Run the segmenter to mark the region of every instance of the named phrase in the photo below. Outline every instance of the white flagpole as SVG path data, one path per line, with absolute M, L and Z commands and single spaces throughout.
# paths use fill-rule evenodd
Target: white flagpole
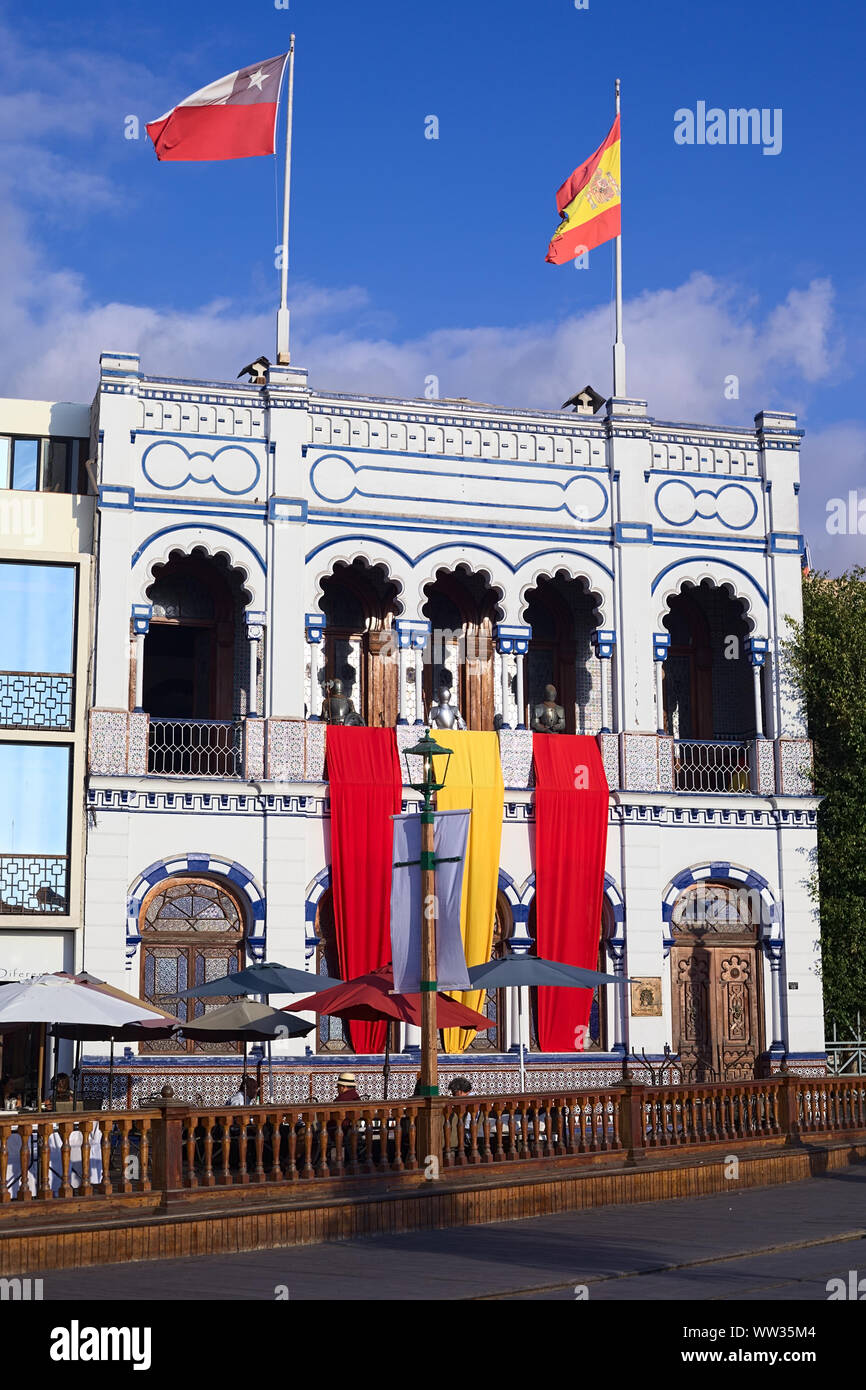
M 292 139 L 294 54 L 295 37 L 292 33 L 290 40 L 288 67 L 286 139 L 281 256 L 281 294 L 277 320 L 277 364 L 288 365 L 290 361 L 289 340 L 289 311 L 287 303 L 289 216 L 290 206 L 291 147 Z
M 622 336 L 622 259 L 621 234 L 615 238 L 615 277 L 616 333 L 613 355 L 613 397 L 624 397 L 626 393 L 626 361 L 625 346 Z M 620 80 L 616 78 L 616 115 L 620 115 Z

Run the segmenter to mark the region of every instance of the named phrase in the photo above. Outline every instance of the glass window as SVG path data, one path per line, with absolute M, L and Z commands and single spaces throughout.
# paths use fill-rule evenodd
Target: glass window
M 14 743 L 0 743 L 0 855 L 48 855 L 65 856 L 68 851 L 69 785 L 71 751 L 67 746 Z
M 40 441 L 36 439 L 14 439 L 12 443 L 12 489 L 34 491 L 38 488 L 38 466 Z
M 0 562 L 0 613 L 4 614 L 0 628 L 0 671 L 22 672 L 70 673 L 74 670 L 75 599 L 76 567 L 5 562 Z
M 50 439 L 45 441 L 43 474 L 41 487 L 42 491 L 66 493 L 70 491 L 69 475 L 71 446 L 66 440 Z
M 10 448 L 11 442 L 8 438 L 0 437 L 0 488 L 8 488 L 10 480 L 9 476 Z

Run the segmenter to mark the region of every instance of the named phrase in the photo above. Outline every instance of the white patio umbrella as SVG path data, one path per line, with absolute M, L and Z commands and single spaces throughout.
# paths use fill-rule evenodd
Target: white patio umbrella
M 162 1013 L 145 1005 L 130 1003 L 60 975 L 47 974 L 0 988 L 0 1032 L 8 1024 L 24 1023 L 41 1025 L 39 1053 L 38 1091 L 40 1107 L 42 1100 L 42 1075 L 44 1064 L 45 1032 L 47 1026 L 61 1024 L 104 1025 L 107 1036 L 113 1029 L 134 1023 L 160 1019 Z

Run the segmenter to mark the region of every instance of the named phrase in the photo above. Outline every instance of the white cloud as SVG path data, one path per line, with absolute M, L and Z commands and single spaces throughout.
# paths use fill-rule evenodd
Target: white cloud
M 807 432 L 802 448 L 800 506 L 801 528 L 808 539 L 813 567 L 837 573 L 854 564 L 866 565 L 866 534 L 830 534 L 827 529 L 828 517 L 837 510 L 830 505 L 835 498 L 843 501 L 845 514 L 849 512 L 849 491 L 857 494 L 858 501 L 866 499 L 866 424 L 850 420 L 813 433 Z
M 27 50 L 0 24 L 0 204 L 0 394 L 90 400 L 95 387 L 99 352 L 108 349 L 138 351 L 146 373 L 233 380 L 240 366 L 262 352 L 273 355 L 275 313 L 263 294 L 257 303 L 220 300 L 184 312 L 132 302 L 102 302 L 79 273 L 49 261 L 32 229 L 52 208 L 106 211 L 120 206 L 108 170 L 121 153 L 124 114 L 155 114 L 167 75 L 156 79 L 145 67 L 86 52 L 67 53 L 64 90 L 58 90 L 55 60 L 36 49 Z M 833 286 L 824 279 L 793 289 L 780 304 L 763 306 L 754 292 L 697 273 L 677 287 L 643 293 L 625 304 L 629 394 L 646 398 L 653 417 L 746 425 L 761 407 L 805 411 L 817 386 L 839 374 L 845 348 L 834 320 Z M 361 286 L 321 286 L 293 282 L 292 358 L 309 369 L 312 385 L 350 392 L 422 397 L 429 377 L 437 377 L 439 394 L 528 408 L 554 409 L 588 382 L 607 395 L 611 381 L 612 308 L 606 304 L 554 322 L 443 328 L 401 340 Z M 808 436 L 803 450 L 802 514 L 816 564 L 836 568 L 859 558 L 863 538 L 826 536 L 826 501 L 860 485 L 866 460 L 866 426 L 854 422 Z M 739 380 L 736 399 L 726 386 L 732 376 Z M 579 275 L 571 267 L 551 270 L 552 275 Z M 99 155 L 88 167 L 78 152 Z

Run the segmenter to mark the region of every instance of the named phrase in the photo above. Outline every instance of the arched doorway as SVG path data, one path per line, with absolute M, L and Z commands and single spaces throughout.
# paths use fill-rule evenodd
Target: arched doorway
M 457 706 L 468 728 L 474 731 L 492 731 L 495 727 L 494 629 L 499 617 L 498 598 L 502 596 L 491 587 L 485 575 L 461 564 L 453 570 L 441 569 L 425 590 L 427 597 L 421 612 L 431 623 L 431 643 L 424 669 L 423 697 L 425 713 L 433 702 L 438 687 L 442 682 L 451 689 L 451 699 Z
M 152 889 L 143 901 L 138 925 L 142 940 L 140 986 L 141 998 L 189 1022 L 230 1001 L 229 997 L 177 1000 L 169 997 L 194 986 L 204 984 L 240 969 L 244 958 L 244 919 L 239 899 L 220 881 L 196 877 L 169 878 Z M 241 1044 L 170 1039 L 140 1044 L 141 1052 L 166 1052 L 231 1053 L 241 1051 Z
M 332 572 L 322 582 L 322 595 L 318 605 L 326 617 L 324 682 L 340 678 L 346 694 L 368 726 L 396 727 L 399 704 L 399 666 L 394 629 L 394 619 L 398 610 L 397 586 L 388 576 L 383 564 L 372 566 L 358 557 L 351 564 L 337 561 Z M 317 706 L 310 714 L 318 715 L 327 691 L 323 689 L 312 693 Z
M 536 586 L 528 592 L 524 620 L 533 630 L 527 660 L 527 696 L 530 707 L 543 701 L 545 685 L 556 686 L 558 703 L 565 709 L 566 733 L 595 734 L 602 728 L 601 680 L 610 681 L 613 662 L 600 660 L 593 651 L 592 636 L 598 625 L 599 596 L 591 592 L 585 580 L 571 577 L 564 570 L 551 577 L 541 576 Z M 613 708 L 609 697 L 606 708 Z
M 328 888 L 319 899 L 315 920 L 316 950 L 316 975 L 340 978 L 333 904 L 333 890 Z M 338 1016 L 320 1015 L 317 1020 L 316 1035 L 316 1052 L 320 1054 L 348 1053 L 352 1050 L 344 1023 Z
M 319 899 L 315 920 L 316 950 L 316 971 L 317 975 L 343 978 L 339 962 L 333 904 L 333 891 L 329 887 Z M 320 1015 L 317 1021 L 316 1034 L 316 1053 L 321 1054 L 352 1054 L 353 1050 L 348 1033 L 348 1026 L 340 1017 L 331 1015 Z M 399 1049 L 399 1023 L 391 1023 L 390 1028 L 390 1051 L 395 1054 Z
M 242 658 L 246 644 L 241 614 L 249 599 L 237 571 L 230 570 L 224 557 L 212 558 L 199 548 L 188 556 L 174 551 L 166 564 L 155 567 L 154 578 L 147 592 L 153 611 L 144 644 L 143 709 L 152 716 L 179 719 L 225 720 L 244 713 L 248 689 L 247 672 Z
M 242 612 L 250 599 L 238 572 L 230 569 L 225 557 L 212 558 L 199 548 L 190 555 L 174 552 L 165 565 L 157 566 L 147 593 L 153 608 L 143 650 L 142 708 L 150 715 L 148 771 L 156 774 L 238 776 L 241 764 L 241 721 L 249 706 L 250 659 Z M 257 708 L 261 708 L 261 665 L 256 672 L 259 692 Z
M 508 990 L 500 989 L 486 990 L 481 1006 L 478 1011 L 496 1024 L 493 1028 L 478 1032 L 466 1051 L 475 1052 L 504 1052 L 506 1045 L 506 1023 L 509 1000 Z M 513 932 L 513 919 L 511 906 L 504 892 L 500 890 L 497 897 L 493 939 L 491 951 L 491 960 L 501 960 L 507 953 L 507 942 Z
M 594 989 L 587 1030 L 582 1051 L 607 1051 L 610 1044 L 609 1027 L 608 986 L 600 985 Z M 612 973 L 608 958 L 606 942 L 614 934 L 615 926 L 611 905 L 605 897 L 602 904 L 602 916 L 597 954 L 594 968 L 604 973 Z M 537 1028 L 537 988 L 531 988 L 530 995 L 529 1046 L 531 1051 L 540 1052 Z M 527 927 L 528 934 L 533 938 L 532 954 L 537 955 L 537 930 L 536 899 L 534 895 L 529 908 Z
M 674 904 L 671 922 L 672 937 L 671 962 L 673 1044 L 688 1080 L 739 1080 L 753 1077 L 763 1046 L 762 976 L 759 931 L 762 908 L 760 894 L 741 885 L 720 881 L 701 881 L 685 890 Z
M 664 701 L 664 729 L 679 740 L 746 740 L 756 736 L 756 718 L 753 676 L 744 645 L 749 630 L 741 600 L 735 599 L 727 586 L 717 586 L 706 580 L 699 585 L 684 585 L 682 591 L 669 600 L 669 611 L 663 621 L 672 639 L 663 667 Z

